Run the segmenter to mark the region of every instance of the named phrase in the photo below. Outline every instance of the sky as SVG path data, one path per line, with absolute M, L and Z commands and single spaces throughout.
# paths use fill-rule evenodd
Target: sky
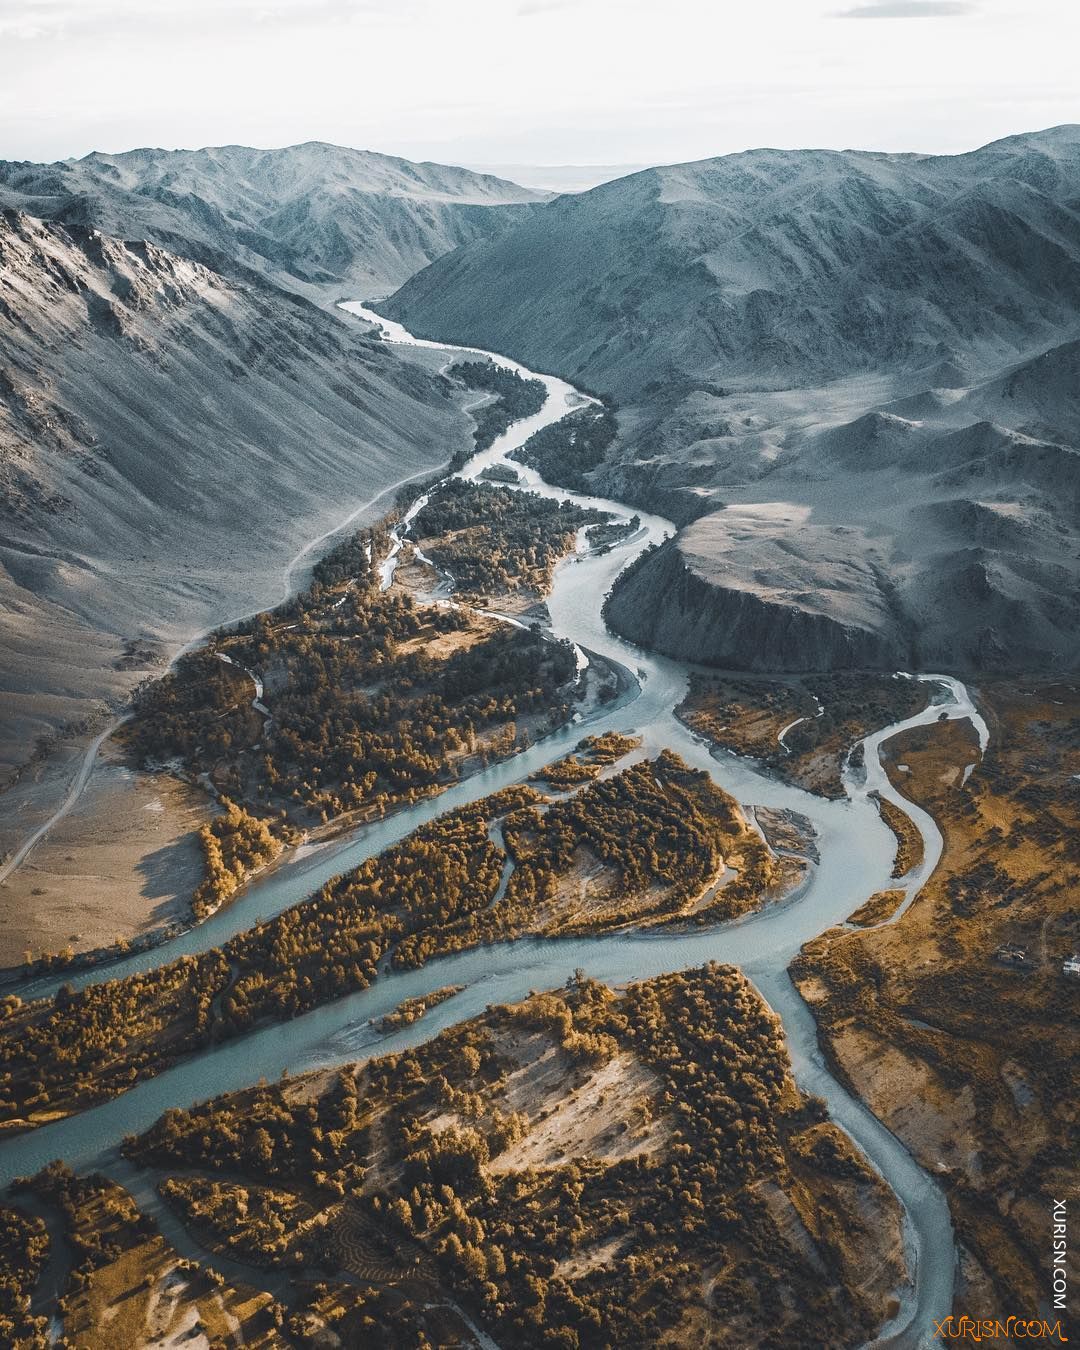
M 1080 45 L 1080 4 L 1075 0 L 0 0 L 0 158 L 44 160 L 151 145 L 170 148 L 235 143 L 269 147 L 318 139 L 420 159 L 472 165 L 636 165 L 691 160 L 763 145 L 955 152 L 1016 132 L 1080 120 L 1080 82 L 1074 64 Z

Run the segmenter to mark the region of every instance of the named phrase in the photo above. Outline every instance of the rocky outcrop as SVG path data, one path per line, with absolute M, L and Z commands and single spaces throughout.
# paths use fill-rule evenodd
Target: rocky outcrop
M 806 671 L 857 668 L 897 669 L 908 663 L 908 644 L 883 611 L 878 629 L 796 603 L 789 595 L 748 588 L 732 576 L 710 578 L 695 568 L 678 541 L 667 544 L 618 581 L 605 607 L 605 617 L 614 629 L 631 640 L 677 658 L 725 668 L 764 671 Z

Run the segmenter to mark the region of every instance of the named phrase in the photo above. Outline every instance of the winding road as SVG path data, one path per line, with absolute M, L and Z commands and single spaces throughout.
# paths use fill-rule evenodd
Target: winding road
M 814 822 L 820 856 L 803 888 L 787 900 L 717 928 L 673 934 L 624 933 L 596 938 L 525 939 L 436 959 L 420 970 L 386 974 L 367 990 L 191 1057 L 99 1107 L 0 1143 L 0 1185 L 61 1156 L 76 1168 L 116 1170 L 122 1137 L 148 1128 L 163 1111 L 279 1076 L 405 1049 L 497 1002 L 514 1002 L 533 989 L 560 985 L 579 967 L 595 978 L 618 984 L 716 960 L 739 965 L 782 1019 L 796 1080 L 803 1090 L 817 1094 L 901 1201 L 912 1284 L 900 1292 L 900 1309 L 874 1345 L 906 1350 L 929 1345 L 933 1320 L 951 1312 L 956 1248 L 943 1192 L 897 1139 L 833 1077 L 820 1052 L 814 1020 L 786 972 L 803 943 L 842 922 L 876 890 L 901 886 L 906 895 L 892 922 L 914 899 L 941 856 L 942 838 L 931 818 L 896 792 L 880 764 L 880 746 L 899 731 L 947 717 L 971 719 L 985 750 L 988 732 L 963 684 L 947 676 L 921 675 L 934 689 L 925 711 L 864 738 L 862 767 L 845 769 L 845 799 L 826 801 L 759 772 L 753 763 L 713 750 L 673 715 L 685 693 L 691 667 L 633 647 L 606 629 L 600 606 L 617 573 L 649 544 L 675 531 L 670 521 L 546 484 L 534 470 L 515 464 L 521 488 L 594 507 L 620 519 L 640 515 L 641 529 L 602 555 L 585 550 L 561 563 L 548 602 L 552 633 L 637 675 L 626 695 L 516 756 L 409 808 L 296 860 L 250 886 L 236 903 L 163 945 L 69 979 L 79 986 L 157 966 L 185 953 L 205 950 L 313 893 L 319 886 L 448 810 L 530 776 L 589 732 L 632 731 L 643 739 L 642 754 L 672 749 L 744 803 L 797 811 Z M 568 384 L 494 355 L 497 362 L 544 383 L 548 395 L 543 411 L 514 425 L 460 471 L 469 480 L 506 457 L 535 432 L 588 401 Z M 910 815 L 923 837 L 923 861 L 899 884 L 889 878 L 896 841 L 881 819 L 873 795 L 879 794 Z M 466 987 L 411 1026 L 381 1036 L 369 1025 L 404 1001 L 450 984 Z M 356 302 L 342 307 L 378 326 L 385 340 L 472 353 L 413 337 Z M 60 980 L 42 978 L 25 991 L 40 996 L 53 992 Z M 290 562 L 287 580 L 315 542 Z

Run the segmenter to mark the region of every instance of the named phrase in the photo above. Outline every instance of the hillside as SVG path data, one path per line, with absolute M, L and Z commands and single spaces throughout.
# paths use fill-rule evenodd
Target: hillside
M 123 242 L 82 226 L 49 224 L 10 210 L 0 215 L 0 593 L 2 719 L 0 770 L 6 781 L 38 740 L 81 722 L 106 697 L 118 697 L 162 663 L 168 652 L 205 626 L 279 599 L 289 557 L 379 491 L 443 459 L 468 440 L 469 422 L 458 413 L 447 382 L 423 367 L 407 363 L 345 320 L 248 275 L 242 283 L 147 243 Z
M 1076 524 L 1077 371 L 1080 300 L 1080 127 L 1060 127 L 951 157 L 767 150 L 647 171 L 550 204 L 498 238 L 465 247 L 416 275 L 385 305 L 416 331 L 493 346 L 619 399 L 619 435 L 600 463 L 582 461 L 587 486 L 668 515 L 684 528 L 679 538 L 617 587 L 607 614 L 622 633 L 676 655 L 742 668 L 812 670 L 851 666 L 981 669 L 1075 668 L 1080 650 Z M 548 462 L 564 474 L 575 453 L 569 445 Z
M 718 381 L 740 386 L 807 384 L 862 370 L 916 370 L 955 350 L 981 363 L 1001 361 L 1051 340 L 1075 322 L 1080 298 L 1080 128 L 1065 127 L 995 143 L 971 154 L 949 157 L 854 152 L 757 150 L 691 164 L 650 169 L 553 202 L 495 239 L 475 243 L 414 277 L 388 304 L 387 312 L 419 332 L 480 343 L 633 402 L 655 381 L 681 388 Z
M 459 245 L 496 233 L 545 195 L 485 174 L 431 163 L 416 164 L 404 159 L 315 142 L 268 151 L 236 146 L 173 151 L 145 148 L 119 154 L 93 153 L 81 159 L 50 164 L 0 162 L 0 203 L 58 222 L 93 226 L 121 237 L 140 237 L 224 271 L 237 262 L 274 274 L 288 285 L 335 286 L 335 293 L 364 298 L 387 294 L 420 268 Z

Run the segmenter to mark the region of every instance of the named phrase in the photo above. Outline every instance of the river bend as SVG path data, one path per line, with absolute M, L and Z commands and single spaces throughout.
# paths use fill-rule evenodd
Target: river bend
M 169 1107 L 183 1107 L 257 1082 L 408 1048 L 496 1003 L 517 1001 L 534 989 L 562 985 L 577 968 L 614 985 L 716 960 L 740 966 L 782 1019 L 796 1080 L 804 1091 L 818 1094 L 902 1203 L 914 1286 L 902 1296 L 900 1311 L 875 1344 L 897 1348 L 929 1345 L 931 1322 L 951 1312 L 956 1245 L 943 1192 L 897 1139 L 833 1078 L 819 1050 L 814 1020 L 786 972 L 803 943 L 844 920 L 877 890 L 901 887 L 908 906 L 941 858 L 942 838 L 931 817 L 896 792 L 880 765 L 880 746 L 900 730 L 946 717 L 971 719 L 985 750 L 988 730 L 962 683 L 946 676 L 918 676 L 935 686 L 928 709 L 864 739 L 864 768 L 845 770 L 845 799 L 831 802 L 765 775 L 750 761 L 713 751 L 673 715 L 685 694 L 691 667 L 634 647 L 606 629 L 600 607 L 617 573 L 643 549 L 675 532 L 671 522 L 609 501 L 547 485 L 534 470 L 515 463 L 521 487 L 626 519 L 638 514 L 642 528 L 603 555 L 582 550 L 560 563 L 548 601 L 552 634 L 631 671 L 630 691 L 583 721 L 431 798 L 307 853 L 251 884 L 235 903 L 169 942 L 107 966 L 68 976 L 76 987 L 149 969 L 187 953 L 204 951 L 302 899 L 435 817 L 528 776 L 573 746 L 584 732 L 632 731 L 643 739 L 635 758 L 672 749 L 743 803 L 796 811 L 813 821 L 821 860 L 789 899 L 725 925 L 674 934 L 621 933 L 606 937 L 519 940 L 433 960 L 420 970 L 384 974 L 368 989 L 187 1059 L 100 1106 L 0 1144 L 0 1186 L 61 1156 L 76 1169 L 117 1167 L 116 1152 L 125 1135 L 145 1130 Z M 480 354 L 545 385 L 548 396 L 540 413 L 516 423 L 460 471 L 469 480 L 506 457 L 537 431 L 590 401 L 563 380 L 535 373 L 501 356 L 419 339 L 355 301 L 341 307 L 378 326 L 383 339 L 459 353 Z M 869 794 L 879 793 L 912 817 L 924 840 L 922 862 L 899 884 L 889 877 L 896 844 Z M 385 1036 L 369 1025 L 403 1001 L 450 984 L 467 986 L 412 1025 Z M 53 993 L 62 977 L 37 980 L 21 991 L 28 996 Z M 397 526 L 398 548 L 412 517 Z

